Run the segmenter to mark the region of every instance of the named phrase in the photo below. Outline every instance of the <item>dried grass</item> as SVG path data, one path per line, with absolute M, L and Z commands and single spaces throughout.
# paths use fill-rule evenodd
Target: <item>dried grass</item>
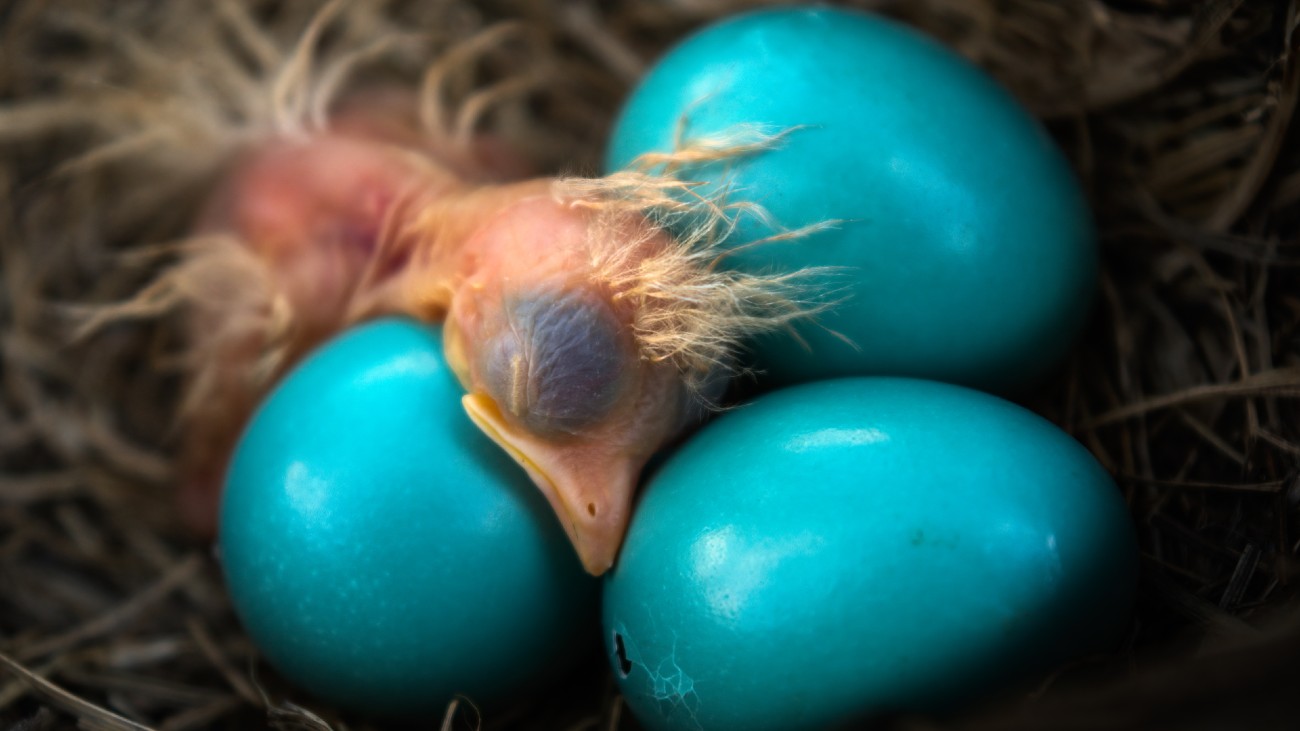
M 1123 650 L 1062 669 L 1037 690 L 973 715 L 941 722 L 897 718 L 890 728 L 1293 728 L 1300 703 L 1300 616 L 1296 606 L 1300 441 L 1296 396 L 1300 394 L 1300 150 L 1290 130 L 1300 86 L 1296 2 L 1227 0 L 883 0 L 867 3 L 937 35 L 995 74 L 1048 123 L 1083 178 L 1099 217 L 1104 256 L 1102 298 L 1085 336 L 1061 371 L 1027 402 L 1078 436 L 1117 477 L 1138 525 L 1146 572 L 1137 615 Z M 179 390 L 169 364 L 178 344 L 174 323 L 110 325 L 91 338 L 72 343 L 74 305 L 119 301 L 151 280 L 159 262 L 130 254 L 183 233 L 198 193 L 220 164 L 230 120 L 316 120 L 320 101 L 287 93 L 267 108 L 242 108 L 250 84 L 289 61 L 284 52 L 316 16 L 317 3 L 129 2 L 93 4 L 32 0 L 0 7 L 0 729 L 368 728 L 287 687 L 260 661 L 234 621 L 212 561 L 178 535 L 171 513 L 170 439 Z M 427 3 L 394 1 L 350 6 L 320 33 L 328 84 L 347 85 L 352 67 L 329 49 L 364 49 L 386 37 L 387 75 L 426 87 L 423 119 L 458 141 L 486 125 L 528 152 L 543 171 L 590 175 L 618 100 L 656 54 L 688 29 L 754 2 L 682 0 Z M 631 729 L 605 672 L 595 661 L 551 698 L 484 719 L 488 728 Z M 178 57 L 153 50 L 195 23 L 219 24 L 208 41 L 240 50 L 226 62 L 197 45 Z M 501 20 L 509 42 L 442 56 L 446 63 L 421 76 L 430 59 Z M 450 710 L 443 728 L 473 728 L 477 714 L 463 704 Z M 177 67 L 188 69 L 204 88 L 172 87 Z M 167 107 L 179 92 L 192 108 Z

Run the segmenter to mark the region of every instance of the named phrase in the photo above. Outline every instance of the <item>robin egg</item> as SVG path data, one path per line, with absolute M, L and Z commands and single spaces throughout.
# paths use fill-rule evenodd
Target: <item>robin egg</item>
M 624 104 L 607 148 L 606 171 L 622 170 L 647 153 L 670 153 L 695 141 L 744 140 L 754 129 L 780 136 L 768 146 L 708 164 L 684 163 L 674 175 L 705 184 L 695 191 L 709 195 L 728 190 L 728 201 L 758 204 L 771 219 L 741 213 L 724 266 L 757 273 L 827 267 L 820 296 L 835 307 L 791 334 L 755 341 L 754 364 L 774 384 L 850 375 L 903 375 L 949 381 L 991 390 L 1015 390 L 1041 376 L 1061 358 L 1083 323 L 1097 283 L 1097 257 L 1091 213 L 1070 167 L 1044 129 L 1000 85 L 958 55 L 903 25 L 860 11 L 815 7 L 768 9 L 728 19 L 697 32 L 658 61 Z M 778 232 L 824 223 L 831 227 L 792 241 L 750 246 Z
M 583 570 L 542 496 L 518 467 L 471 424 L 460 406 L 461 389 L 443 358 L 440 329 L 392 318 L 360 326 L 327 343 L 293 370 L 262 404 L 240 440 L 228 472 L 220 518 L 219 551 L 231 598 L 244 627 L 271 663 L 290 680 L 339 705 L 386 717 L 439 713 L 455 693 L 490 702 L 529 689 L 561 667 L 595 614 L 596 584 Z
M 607 651 L 629 708 L 652 731 L 817 729 L 867 717 L 906 711 L 947 711 L 1072 659 L 1116 644 L 1126 627 L 1136 586 L 1137 548 L 1126 506 L 1110 477 L 1080 444 L 1037 415 L 988 394 L 942 383 L 896 378 L 828 380 L 777 391 L 723 415 L 684 444 L 648 482 L 617 564 L 605 580 L 603 618 Z

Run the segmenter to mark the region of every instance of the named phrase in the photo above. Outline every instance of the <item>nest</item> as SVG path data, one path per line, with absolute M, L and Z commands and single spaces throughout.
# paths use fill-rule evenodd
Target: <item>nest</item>
M 1145 571 L 1137 611 L 1123 648 L 1058 669 L 1041 686 L 953 719 L 897 718 L 882 727 L 998 729 L 1292 728 L 1300 708 L 1299 511 L 1300 392 L 1300 152 L 1290 128 L 1299 92 L 1298 2 L 1226 0 L 882 0 L 855 4 L 889 14 L 938 37 L 997 77 L 1049 126 L 1081 177 L 1098 216 L 1103 258 L 1102 295 L 1086 331 L 1064 366 L 1025 403 L 1079 438 L 1118 480 L 1138 528 Z M 295 60 L 288 53 L 320 14 L 317 3 L 148 1 L 88 4 L 35 0 L 0 7 L 0 727 L 17 729 L 372 728 L 285 684 L 263 665 L 231 614 L 213 558 L 174 527 L 171 479 L 178 394 L 178 323 L 167 318 L 118 323 L 77 339 L 85 307 L 126 300 L 157 275 L 157 245 L 182 235 L 240 125 L 273 124 L 285 106 L 309 112 L 312 100 L 289 97 L 258 107 L 245 88 Z M 524 152 L 541 173 L 592 174 L 618 103 L 652 60 L 691 29 L 755 3 L 714 0 L 375 2 L 351 5 L 318 31 L 321 60 L 349 51 L 385 56 L 376 73 L 397 83 L 417 83 L 432 64 L 442 63 L 435 114 L 452 141 L 486 128 Z M 462 701 L 448 708 L 445 728 L 632 729 L 602 658 L 595 657 L 552 693 L 484 719 Z M 178 117 L 172 105 L 197 99 L 208 106 L 185 128 L 141 123 Z M 191 98 L 183 78 L 220 90 Z

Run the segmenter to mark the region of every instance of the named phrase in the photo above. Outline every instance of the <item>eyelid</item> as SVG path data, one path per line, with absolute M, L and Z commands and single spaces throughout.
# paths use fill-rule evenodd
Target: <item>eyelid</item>
M 543 291 L 524 294 L 506 303 L 505 311 L 509 324 L 483 349 L 485 383 L 496 400 L 534 431 L 544 434 L 576 434 L 600 421 L 614 408 L 626 383 L 630 350 L 623 327 L 609 306 L 591 294 L 583 291 Z

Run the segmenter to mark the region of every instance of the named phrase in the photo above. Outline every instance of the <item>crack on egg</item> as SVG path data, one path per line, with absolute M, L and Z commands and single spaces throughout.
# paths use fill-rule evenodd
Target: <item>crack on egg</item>
M 646 695 L 654 701 L 661 716 L 674 722 L 684 716 L 692 728 L 704 731 L 698 717 L 700 702 L 695 679 L 685 671 L 677 661 L 677 636 L 675 632 L 669 654 L 653 664 L 645 661 L 640 651 L 622 623 L 616 623 L 613 634 L 614 650 L 619 669 L 626 679 L 637 667 L 647 673 L 650 681 L 650 690 Z

